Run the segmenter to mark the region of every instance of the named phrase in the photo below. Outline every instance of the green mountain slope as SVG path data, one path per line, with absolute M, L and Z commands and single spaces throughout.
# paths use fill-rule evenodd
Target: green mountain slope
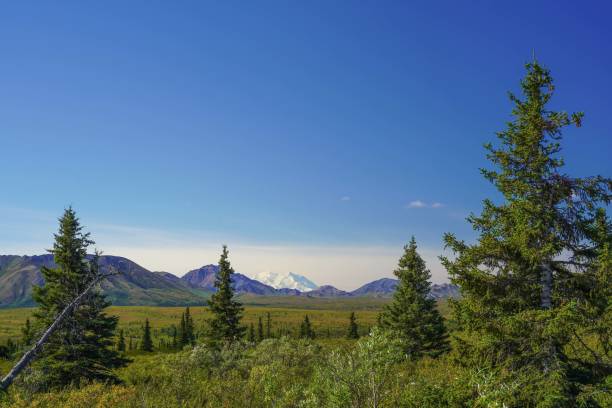
M 118 275 L 112 276 L 102 283 L 102 289 L 112 303 L 116 305 L 154 305 L 163 306 L 186 305 L 202 305 L 210 294 L 203 290 L 190 287 L 187 283 L 180 280 L 169 279 L 162 274 L 152 272 L 125 258 L 113 256 L 100 256 L 100 267 L 103 273 L 118 271 Z M 9 256 L 0 256 L 0 307 L 33 306 L 32 293 L 32 285 L 42 285 L 44 281 L 40 272 L 41 266 L 54 267 L 52 255 L 30 256 Z

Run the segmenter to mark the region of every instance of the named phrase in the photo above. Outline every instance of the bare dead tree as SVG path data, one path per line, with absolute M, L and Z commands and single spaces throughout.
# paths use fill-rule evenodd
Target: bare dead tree
M 74 309 L 81 303 L 86 296 L 96 285 L 109 276 L 117 274 L 116 272 L 105 274 L 97 274 L 88 286 L 69 303 L 55 319 L 53 323 L 46 329 L 39 339 L 30 350 L 25 353 L 9 372 L 0 382 L 0 390 L 5 391 L 13 382 L 20 372 L 28 366 L 36 357 L 48 339 L 58 328 L 67 316 L 71 314 Z

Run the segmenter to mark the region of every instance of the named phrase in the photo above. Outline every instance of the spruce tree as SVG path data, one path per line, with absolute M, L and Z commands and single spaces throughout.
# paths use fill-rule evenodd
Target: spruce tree
M 146 319 L 145 324 L 143 328 L 143 333 L 140 347 L 141 351 L 150 352 L 154 351 L 153 350 L 153 343 L 151 335 L 151 331 L 150 324 L 148 319 Z
M 125 352 L 126 348 L 124 333 L 123 329 L 122 328 L 119 332 L 119 336 L 117 346 L 117 351 L 121 352 L 121 353 Z
M 179 344 L 181 348 L 182 348 L 189 343 L 188 337 L 187 326 L 185 313 L 183 312 L 181 315 L 181 319 L 179 327 Z
M 194 324 L 193 319 L 190 313 L 190 308 L 186 307 L 184 316 L 185 334 L 185 341 L 186 341 L 185 345 L 195 345 L 195 335 Z
M 436 356 L 448 350 L 448 338 L 442 317 L 436 307 L 436 301 L 429 296 L 431 286 L 429 280 L 431 276 L 423 260 L 418 253 L 416 241 L 413 236 L 408 246 L 404 246 L 404 253 L 399 262 L 398 267 L 394 272 L 398 279 L 398 284 L 391 303 L 386 306 L 380 317 L 380 326 L 393 331 L 404 340 L 405 351 L 410 358 L 417 359 L 424 355 Z
M 34 338 L 34 334 L 29 317 L 26 321 L 24 326 L 21 331 L 22 331 L 22 342 L 24 346 L 28 346 L 29 345 L 33 342 Z
M 227 246 L 224 245 L 221 257 L 219 263 L 219 271 L 216 277 L 214 284 L 216 291 L 208 302 L 209 307 L 213 315 L 209 322 L 208 338 L 212 343 L 225 342 L 233 342 L 242 339 L 246 328 L 240 325 L 240 321 L 242 317 L 243 307 L 239 302 L 235 300 L 232 282 L 232 276 L 234 273 L 229 260 Z
M 358 339 L 359 337 L 358 330 L 358 326 L 356 321 L 356 317 L 354 312 L 351 312 L 349 319 L 349 324 L 348 328 L 347 337 L 349 339 Z
M 263 322 L 262 317 L 259 317 L 258 321 L 257 332 L 257 341 L 259 342 L 263 340 L 264 339 L 264 335 Z
M 266 338 L 271 338 L 271 316 L 270 312 L 267 312 L 266 317 Z
M 92 290 L 46 343 L 40 358 L 32 367 L 39 372 L 42 386 L 48 388 L 57 388 L 87 380 L 117 381 L 112 369 L 123 366 L 129 362 L 113 349 L 114 334 L 118 321 L 118 317 L 105 315 L 104 310 L 110 304 L 98 290 Z M 58 314 L 100 273 L 98 267 L 98 254 L 88 261 L 87 256 L 87 248 L 94 243 L 88 233 L 84 233 L 75 212 L 72 208 L 67 208 L 59 221 L 59 231 L 55 236 L 54 248 L 49 251 L 54 255 L 55 268 L 40 268 L 46 284 L 41 287 L 33 287 L 33 297 L 38 306 L 34 315 L 36 320 L 35 326 L 42 329 L 51 325 Z
M 173 324 L 172 329 L 172 348 L 174 349 L 178 348 L 177 333 L 176 325 L 175 327 Z
M 535 61 L 526 65 L 527 73 L 521 84 L 523 98 L 511 94 L 513 120 L 498 135 L 499 145 L 485 144 L 493 168 L 480 170 L 501 194 L 499 202 L 484 200 L 481 215 L 470 215 L 468 221 L 479 235 L 476 243 L 470 245 L 451 234 L 445 234 L 445 245 L 454 252 L 454 259 L 442 258 L 453 282 L 461 287 L 462 298 L 454 304 L 454 316 L 460 330 L 455 335 L 457 355 L 464 364 L 498 369 L 515 378 L 523 378 L 525 400 L 520 404 L 534 406 L 574 406 L 577 392 L 583 383 L 596 381 L 592 367 L 601 357 L 593 358 L 587 348 L 597 354 L 581 337 L 589 308 L 595 307 L 591 294 L 601 290 L 605 280 L 598 280 L 598 261 L 610 256 L 605 250 L 606 235 L 604 206 L 610 203 L 612 182 L 602 177 L 574 178 L 562 173 L 563 159 L 559 157 L 562 129 L 571 125 L 581 126 L 583 114 L 551 111 L 546 107 L 554 92 L 553 81 L 549 71 Z M 584 352 L 574 352 L 571 360 L 567 354 L 568 346 Z M 598 240 L 595 232 L 597 223 L 604 231 Z M 598 299 L 608 303 L 600 294 Z M 590 355 L 586 362 L 582 355 Z
M 300 338 L 314 339 L 315 335 L 315 333 L 313 329 L 309 318 L 308 315 L 305 315 L 304 319 L 300 326 L 300 330 L 299 335 Z
M 247 338 L 249 342 L 254 343 L 256 339 L 255 334 L 255 329 L 253 323 L 250 323 L 248 333 L 248 338 Z

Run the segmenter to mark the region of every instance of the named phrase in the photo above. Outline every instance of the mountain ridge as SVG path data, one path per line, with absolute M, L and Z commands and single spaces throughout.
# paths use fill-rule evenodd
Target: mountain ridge
M 111 276 L 100 284 L 102 291 L 114 305 L 148 305 L 165 306 L 204 305 L 211 293 L 215 292 L 214 281 L 219 269 L 217 265 L 209 264 L 190 271 L 181 277 L 163 271 L 153 272 L 124 257 L 103 254 L 99 259 L 101 272 L 119 271 L 118 275 Z M 0 307 L 26 307 L 35 305 L 32 296 L 32 286 L 40 286 L 45 282 L 40 270 L 43 266 L 54 267 L 53 256 L 49 254 L 32 256 L 0 255 Z M 382 278 L 365 284 L 353 291 L 345 291 L 329 285 L 323 285 L 304 292 L 294 288 L 276 288 L 240 273 L 234 273 L 231 279 L 237 294 L 268 296 L 300 296 L 314 298 L 326 298 L 371 297 L 388 298 L 392 296 L 398 281 L 390 278 Z M 456 286 L 447 284 L 433 284 L 430 295 L 434 298 L 459 297 L 459 292 Z

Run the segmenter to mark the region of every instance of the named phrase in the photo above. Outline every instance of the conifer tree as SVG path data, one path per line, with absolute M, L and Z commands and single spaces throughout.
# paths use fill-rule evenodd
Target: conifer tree
M 126 365 L 128 360 L 120 356 L 112 346 L 118 317 L 105 315 L 104 310 L 110 304 L 99 291 L 93 290 L 85 298 L 65 320 L 60 328 L 54 333 L 46 344 L 40 357 L 32 366 L 39 372 L 45 388 L 57 388 L 85 380 L 117 381 L 112 369 Z M 49 251 L 54 255 L 55 268 L 42 267 L 41 272 L 45 281 L 44 286 L 33 288 L 33 297 L 38 306 L 35 316 L 36 326 L 42 329 L 51 325 L 58 314 L 99 275 L 98 254 L 88 261 L 87 256 L 87 248 L 94 243 L 88 233 L 84 233 L 75 212 L 72 208 L 67 208 L 59 221 L 59 231 L 55 236 L 54 248 Z
M 117 351 L 124 353 L 126 349 L 125 341 L 124 332 L 122 328 L 119 332 L 119 336 L 117 346 Z
M 150 324 L 148 319 L 149 318 L 145 319 L 145 324 L 143 328 L 143 333 L 141 341 L 141 345 L 140 347 L 141 351 L 150 352 L 154 351 L 153 350 L 153 343 L 151 335 L 151 331 Z
M 24 346 L 30 345 L 33 342 L 34 338 L 33 339 L 34 335 L 33 329 L 31 325 L 30 319 L 28 318 L 25 323 L 25 324 L 21 331 L 22 331 L 22 342 Z
M 181 315 L 181 319 L 179 328 L 179 344 L 181 348 L 188 344 L 189 341 L 188 338 L 187 326 L 185 313 L 183 312 Z
M 193 319 L 190 313 L 190 308 L 186 306 L 184 317 L 185 323 L 184 321 L 185 329 L 185 345 L 195 345 L 195 337 L 194 324 Z
M 266 317 L 266 338 L 271 338 L 271 316 L 270 312 L 267 312 Z
M 398 268 L 394 272 L 399 281 L 391 303 L 386 306 L 380 317 L 381 327 L 395 331 L 403 339 L 405 346 L 405 351 L 409 357 L 415 359 L 425 355 L 436 356 L 448 350 L 448 338 L 442 317 L 436 307 L 436 301 L 429 296 L 431 286 L 429 280 L 431 276 L 423 260 L 418 253 L 416 241 L 413 236 L 408 246 L 404 246 L 404 253 L 399 261 Z
M 305 315 L 304 319 L 300 326 L 300 330 L 299 334 L 300 338 L 314 339 L 315 337 L 315 333 L 313 329 L 310 321 L 308 315 Z
M 249 342 L 254 343 L 256 339 L 255 336 L 255 329 L 253 323 L 250 323 L 248 333 L 248 340 Z
M 356 317 L 354 312 L 351 312 L 349 319 L 349 323 L 347 337 L 349 339 L 358 339 L 359 337 L 358 330 L 358 326 L 356 321 Z
M 525 406 L 574 406 L 580 383 L 598 381 L 590 377 L 596 372 L 590 368 L 600 357 L 586 363 L 576 352 L 571 360 L 566 353 L 569 346 L 579 349 L 591 348 L 580 338 L 588 306 L 593 304 L 591 294 L 599 290 L 604 281 L 598 280 L 597 253 L 602 259 L 608 256 L 604 248 L 605 235 L 598 240 L 595 233 L 597 223 L 604 225 L 605 213 L 604 206 L 610 203 L 612 182 L 602 177 L 574 178 L 562 172 L 563 161 L 559 156 L 562 129 L 570 125 L 581 126 L 583 114 L 550 111 L 546 106 L 553 95 L 554 87 L 550 72 L 535 61 L 526 65 L 527 73 L 521 83 L 523 98 L 511 94 L 513 120 L 498 134 L 499 146 L 485 145 L 494 168 L 480 171 L 499 190 L 502 198 L 499 203 L 486 199 L 480 216 L 472 215 L 467 219 L 479 236 L 476 243 L 468 244 L 447 233 L 444 242 L 454 253 L 454 259 L 441 258 L 454 283 L 460 286 L 462 298 L 454 304 L 454 315 L 460 330 L 456 336 L 457 354 L 466 365 L 495 367 L 517 377 L 529 374 L 524 395 L 533 399 L 520 402 Z
M 129 351 L 133 351 L 134 350 L 132 336 L 129 337 L 129 342 L 128 349 Z
M 257 341 L 260 342 L 264 339 L 264 335 L 263 322 L 262 317 L 259 317 L 258 321 L 257 332 Z
M 232 283 L 232 276 L 234 273 L 229 260 L 227 246 L 224 245 L 221 257 L 219 263 L 219 271 L 216 277 L 214 285 L 217 291 L 212 296 L 208 303 L 213 316 L 209 323 L 208 339 L 213 343 L 217 343 L 220 341 L 233 342 L 243 338 L 246 327 L 240 326 L 243 310 L 242 304 L 234 299 L 234 289 Z
M 178 347 L 177 335 L 177 331 L 176 326 L 173 325 L 172 328 L 172 348 L 175 349 Z

